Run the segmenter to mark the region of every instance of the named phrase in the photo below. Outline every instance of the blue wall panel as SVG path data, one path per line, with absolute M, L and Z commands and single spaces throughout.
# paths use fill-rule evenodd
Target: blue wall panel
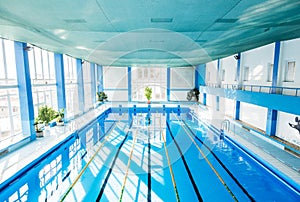
M 132 91 L 131 86 L 131 67 L 128 67 L 128 101 L 131 102 L 132 100 L 132 96 L 131 89 Z
M 16 65 L 17 73 L 17 78 L 19 89 L 20 110 L 22 126 L 22 131 L 25 136 L 30 136 L 30 139 L 33 140 L 36 138 L 34 126 L 34 110 L 32 93 L 31 84 L 29 64 L 27 51 L 24 51 L 28 44 L 19 42 L 15 42 L 14 44 L 15 50 Z
M 97 65 L 97 89 L 98 87 L 97 91 L 99 92 L 102 92 L 103 90 L 103 67 L 99 65 Z
M 57 87 L 57 93 L 58 109 L 62 109 L 66 109 L 66 102 L 65 85 L 64 69 L 63 56 L 64 55 L 55 53 L 54 56 L 55 64 L 55 68 Z M 65 110 L 65 117 L 67 117 L 67 111 Z
M 206 64 L 200 64 L 202 65 L 198 65 L 195 69 L 195 87 L 198 88 L 199 88 L 200 85 L 204 86 L 205 84 L 206 67 Z
M 171 89 L 170 84 L 170 67 L 167 67 L 167 101 L 170 101 L 170 92 L 171 90 L 170 87 Z
M 95 65 L 94 63 L 90 63 L 90 68 L 92 69 L 90 69 L 91 85 L 91 98 L 93 103 L 96 103 L 96 84 L 95 69 Z
M 79 110 L 82 114 L 84 111 L 84 104 L 85 106 L 84 99 L 84 90 L 83 75 L 82 60 L 80 59 L 76 59 L 77 76 L 78 88 L 78 100 L 79 106 Z

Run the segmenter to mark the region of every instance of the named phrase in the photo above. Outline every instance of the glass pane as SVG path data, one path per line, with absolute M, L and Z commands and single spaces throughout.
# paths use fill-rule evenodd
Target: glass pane
M 4 79 L 6 78 L 5 75 L 5 65 L 4 65 L 5 63 L 3 55 L 4 54 L 3 49 L 4 51 L 4 43 L 3 39 L 0 39 L 0 79 Z
M 20 115 L 16 115 L 18 116 L 14 116 L 13 119 L 14 133 L 17 134 L 22 132 L 21 117 Z
M 28 58 L 29 62 L 30 74 L 32 80 L 36 79 L 35 64 L 35 60 L 34 51 L 28 51 Z
M 5 52 L 6 60 L 8 79 L 12 79 L 16 84 L 16 69 L 15 56 L 14 43 L 13 41 L 5 40 Z
M 0 99 L 0 116 L 1 118 L 5 118 L 9 116 L 9 110 L 8 105 L 9 107 L 8 102 L 7 95 L 5 96 L 1 96 Z
M 54 53 L 50 52 L 48 52 L 49 59 L 50 71 L 50 79 L 55 80 L 55 64 L 54 57 Z
M 49 65 L 48 60 L 48 55 L 47 51 L 43 50 L 42 51 L 42 66 L 45 80 L 46 79 L 50 79 Z
M 37 79 L 43 79 L 42 61 L 41 49 L 35 47 L 33 50 L 35 55 L 35 59 L 36 69 Z

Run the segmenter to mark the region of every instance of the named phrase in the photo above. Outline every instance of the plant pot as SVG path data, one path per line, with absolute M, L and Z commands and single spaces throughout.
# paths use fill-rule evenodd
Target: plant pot
M 151 103 L 149 99 L 147 102 L 149 105 Z
M 64 122 L 62 121 L 60 122 L 56 122 L 56 125 L 59 126 L 64 126 Z
M 36 131 L 36 136 L 37 138 L 42 137 L 44 137 L 43 132 L 44 131 Z

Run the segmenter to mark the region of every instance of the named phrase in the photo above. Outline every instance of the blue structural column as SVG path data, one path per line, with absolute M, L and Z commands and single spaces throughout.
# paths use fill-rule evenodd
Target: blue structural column
M 80 59 L 76 59 L 76 65 L 77 75 L 78 91 L 78 99 L 79 109 L 80 113 L 83 113 L 84 111 L 85 106 L 83 105 L 85 105 L 84 100 L 84 90 L 83 75 L 82 60 Z
M 103 90 L 103 67 L 101 65 L 97 65 L 97 90 L 98 92 L 102 92 Z
M 96 103 L 96 84 L 95 69 L 95 65 L 94 63 L 90 63 L 90 69 L 91 85 L 91 95 L 92 103 Z
M 201 64 L 197 66 L 196 65 L 195 72 L 195 87 L 198 88 L 200 87 L 198 86 L 205 86 L 205 82 L 206 70 L 206 64 Z
M 128 102 L 131 102 L 132 100 L 132 94 L 131 89 L 132 91 L 131 86 L 131 67 L 128 67 Z
M 276 110 L 268 108 L 267 120 L 266 129 L 266 134 L 271 135 L 269 136 L 274 136 L 276 135 L 277 117 L 278 111 Z M 276 41 L 278 42 L 275 42 L 274 61 L 273 68 L 272 83 L 272 87 L 276 87 L 277 86 L 278 78 L 279 63 L 280 51 L 280 41 Z M 276 93 L 276 89 L 274 88 L 272 88 L 272 93 Z
M 242 83 L 240 83 L 241 81 L 241 77 L 240 73 L 241 67 L 241 55 L 242 54 L 238 53 L 237 58 L 237 67 L 236 76 L 236 80 L 238 84 L 238 86 Z M 239 120 L 240 118 L 240 101 L 236 100 L 235 110 L 235 114 L 234 116 L 235 120 Z
M 195 72 L 195 88 L 199 89 L 199 86 L 205 86 L 206 70 L 206 64 L 201 64 L 197 66 L 196 65 Z M 203 105 L 206 105 L 206 93 L 203 93 Z
M 15 50 L 15 54 L 17 74 L 17 78 L 19 89 L 20 110 L 21 116 L 22 127 L 22 131 L 25 136 L 30 136 L 30 140 L 32 140 L 36 139 L 36 136 L 34 126 L 34 110 L 32 93 L 31 84 L 29 64 L 27 51 L 25 51 L 27 45 L 28 44 L 19 42 L 15 42 L 14 44 Z
M 221 61 L 222 60 L 218 59 L 217 64 L 217 73 L 218 71 L 217 76 L 217 86 L 220 87 L 221 87 L 221 75 L 220 71 Z M 220 102 L 220 98 L 217 94 L 216 99 L 216 111 L 219 111 Z
M 167 101 L 170 101 L 170 67 L 167 67 Z
M 65 84 L 64 69 L 63 56 L 64 55 L 55 53 L 54 55 L 55 69 L 56 78 L 57 86 L 57 97 L 58 109 L 65 109 L 65 117 L 67 117 L 66 114 L 67 114 L 66 107 L 66 99 Z

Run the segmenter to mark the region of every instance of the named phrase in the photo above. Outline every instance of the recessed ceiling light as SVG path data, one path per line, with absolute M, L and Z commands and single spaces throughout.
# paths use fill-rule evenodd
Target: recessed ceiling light
M 151 18 L 151 22 L 154 23 L 171 23 L 173 20 L 173 18 Z
M 233 18 L 220 18 L 215 21 L 217 23 L 234 23 L 239 19 Z
M 195 40 L 195 42 L 202 43 L 207 42 L 207 40 L 202 40 L 198 39 L 200 40 Z
M 163 40 L 149 40 L 150 43 L 163 43 L 165 41 Z
M 63 20 L 67 23 L 86 23 L 86 20 L 82 19 L 65 19 Z

